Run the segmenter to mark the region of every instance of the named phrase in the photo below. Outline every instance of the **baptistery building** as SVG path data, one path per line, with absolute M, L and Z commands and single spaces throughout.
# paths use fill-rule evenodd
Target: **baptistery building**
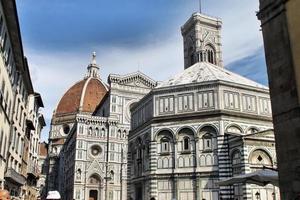
M 94 200 L 104 199 L 117 200 L 127 198 L 127 141 L 130 128 L 130 107 L 156 86 L 156 82 L 147 76 L 140 72 L 123 75 L 111 74 L 108 78 L 108 83 L 106 83 L 100 78 L 99 67 L 96 63 L 96 56 L 94 53 L 92 60 L 87 68 L 87 72 L 84 78 L 73 85 L 63 96 L 59 102 L 53 114 L 49 139 L 49 171 L 47 175 L 47 190 L 58 190 L 64 200 L 83 200 L 87 199 Z
M 194 13 L 181 29 L 184 42 L 184 70 L 170 79 L 160 83 L 131 108 L 131 129 L 128 140 L 128 199 L 137 200 L 208 200 L 231 199 L 238 200 L 245 199 L 254 200 L 259 199 L 268 200 L 279 199 L 278 189 L 270 184 L 263 187 L 250 184 L 239 184 L 227 186 L 219 186 L 218 182 L 223 179 L 242 174 L 249 173 L 264 167 L 276 168 L 276 158 L 269 92 L 267 87 L 227 70 L 223 67 L 220 32 L 222 24 L 221 20 L 198 13 Z
M 199 13 L 194 13 L 181 29 L 184 49 L 184 70 L 168 80 L 157 83 L 143 73 L 139 72 L 124 75 L 110 74 L 106 83 L 101 79 L 95 53 L 88 67 L 86 75 L 66 91 L 53 113 L 49 138 L 47 165 L 49 169 L 46 184 L 47 191 L 58 190 L 64 200 L 99 200 L 103 199 L 108 200 L 216 200 L 223 199 L 276 200 L 280 198 L 278 188 L 272 185 L 261 186 L 242 183 L 224 186 L 218 184 L 221 180 L 265 168 L 276 169 L 277 165 L 269 92 L 267 87 L 227 70 L 223 67 L 221 36 L 222 20 Z

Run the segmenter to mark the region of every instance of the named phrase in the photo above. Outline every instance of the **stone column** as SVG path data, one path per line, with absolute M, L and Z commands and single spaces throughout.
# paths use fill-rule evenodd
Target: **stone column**
M 270 92 L 272 105 L 273 119 L 276 142 L 276 148 L 278 160 L 279 177 L 281 194 L 283 200 L 295 199 L 300 192 L 300 106 L 300 52 L 300 0 L 260 0 L 260 10 L 257 15 L 261 23 L 268 71 Z
M 194 179 L 195 183 L 195 194 L 196 192 L 195 199 L 197 200 L 201 200 L 200 183 L 200 174 L 198 170 L 200 166 L 199 153 L 199 139 L 198 135 L 195 139 L 195 160 L 194 167 L 195 181 Z
M 157 189 L 157 178 L 155 172 L 157 169 L 157 142 L 155 141 L 151 141 L 149 145 L 150 145 L 150 158 L 149 163 L 150 161 L 150 175 L 151 173 L 149 180 L 149 192 L 150 198 L 154 197 L 156 199 L 158 198 Z

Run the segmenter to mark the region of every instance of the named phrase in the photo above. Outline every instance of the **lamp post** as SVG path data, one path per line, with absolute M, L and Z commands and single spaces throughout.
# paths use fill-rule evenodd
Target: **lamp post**
M 260 193 L 257 191 L 255 194 L 257 200 L 260 200 Z
M 272 194 L 273 200 L 276 200 L 275 190 Z

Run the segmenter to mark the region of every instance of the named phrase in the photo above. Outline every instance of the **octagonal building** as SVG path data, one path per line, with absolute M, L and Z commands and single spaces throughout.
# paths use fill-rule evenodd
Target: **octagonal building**
M 268 185 L 264 187 L 248 184 L 240 184 L 229 186 L 219 186 L 217 181 L 234 176 L 251 172 L 265 167 L 276 168 L 276 155 L 269 92 L 267 87 L 223 68 L 221 53 L 220 32 L 221 20 L 198 13 L 194 13 L 182 28 L 182 33 L 184 41 L 185 70 L 174 76 L 170 79 L 162 82 L 131 108 L 131 130 L 129 134 L 128 147 L 128 199 L 139 200 L 147 199 L 152 200 L 180 200 L 257 199 L 257 195 L 262 199 L 268 200 L 279 199 L 278 188 Z

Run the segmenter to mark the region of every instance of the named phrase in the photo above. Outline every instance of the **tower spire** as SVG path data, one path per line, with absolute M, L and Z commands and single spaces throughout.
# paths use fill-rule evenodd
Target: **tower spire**
M 99 76 L 99 68 L 96 62 L 96 52 L 93 52 L 92 54 L 92 58 L 90 63 L 87 68 L 87 76 L 86 76 L 87 78 L 90 77 L 98 78 Z

